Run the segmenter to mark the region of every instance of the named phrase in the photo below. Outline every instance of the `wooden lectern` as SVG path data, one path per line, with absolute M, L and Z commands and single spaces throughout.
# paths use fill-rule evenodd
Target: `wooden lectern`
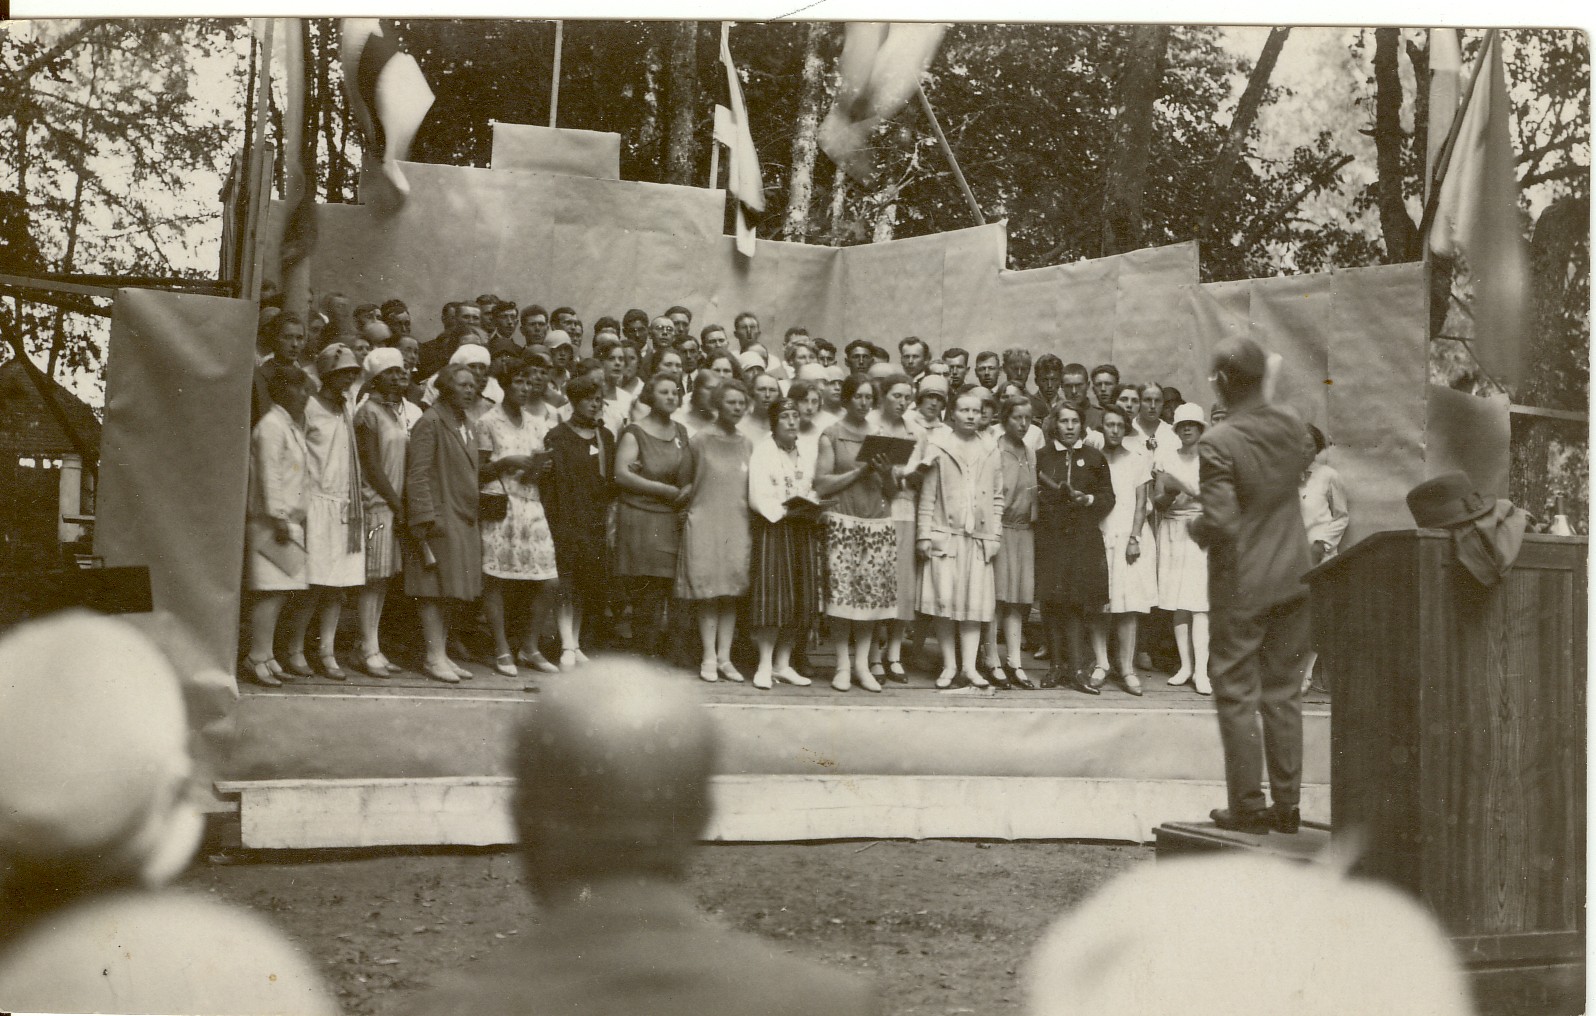
M 1337 841 L 1351 836 L 1363 850 L 1358 872 L 1392 882 L 1418 896 L 1443 923 L 1469 968 L 1480 1013 L 1578 1013 L 1584 1005 L 1587 538 L 1527 535 L 1514 567 L 1494 588 L 1484 588 L 1455 560 L 1449 533 L 1437 529 L 1378 533 L 1309 572 L 1319 664 L 1332 689 L 1332 830 Z

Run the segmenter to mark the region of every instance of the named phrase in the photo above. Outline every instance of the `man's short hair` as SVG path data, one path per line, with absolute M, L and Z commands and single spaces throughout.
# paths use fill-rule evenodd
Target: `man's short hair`
M 1063 372 L 1063 365 L 1061 359 L 1053 353 L 1045 353 L 1034 362 L 1034 372 L 1039 375 L 1046 370 L 1050 371 L 1055 370 Z
M 444 321 L 451 321 L 457 317 L 458 311 L 461 305 L 460 301 L 449 301 L 443 305 L 440 316 Z
M 952 358 L 958 357 L 964 359 L 968 366 L 969 359 L 969 355 L 967 351 L 959 347 L 950 347 L 943 352 L 941 359 L 945 362 Z
M 1232 337 L 1221 340 L 1214 349 L 1212 363 L 1216 389 L 1222 386 L 1233 394 L 1255 387 L 1263 381 L 1267 368 L 1267 356 L 1259 344 L 1247 337 Z
M 646 328 L 650 321 L 650 318 L 647 312 L 640 309 L 634 308 L 626 311 L 622 319 L 622 325 L 627 326 L 635 322 L 641 322 Z
M 281 404 L 289 394 L 304 385 L 308 379 L 308 374 L 296 365 L 284 364 L 276 367 L 267 377 L 266 384 L 268 395 L 274 403 Z
M 568 306 L 562 306 L 555 309 L 550 316 L 551 321 L 555 321 L 563 315 L 575 316 L 575 310 Z
M 382 303 L 380 307 L 380 313 L 385 319 L 401 313 L 408 313 L 408 308 L 404 301 L 398 298 L 390 298 Z
M 751 311 L 743 311 L 736 315 L 734 319 L 734 327 L 741 324 L 745 320 L 751 319 L 757 322 L 759 317 Z
M 713 323 L 703 326 L 699 334 L 701 344 L 706 341 L 709 334 L 718 331 L 725 335 L 726 329 L 718 324 Z
M 515 312 L 519 318 L 518 307 L 513 301 L 501 301 L 493 306 L 492 312 L 495 316 L 506 311 Z
M 1106 420 L 1107 416 L 1114 415 L 1120 417 L 1127 430 L 1130 426 L 1131 422 L 1130 415 L 1127 413 L 1116 404 L 1111 402 L 1109 405 L 1101 407 L 1099 411 L 1101 419 Z
M 784 342 L 791 339 L 796 335 L 806 337 L 810 334 L 804 326 L 793 326 L 786 329 L 784 336 Z
M 667 310 L 663 316 L 668 317 L 678 314 L 683 314 L 687 316 L 690 322 L 693 315 L 691 311 L 685 307 L 680 305 L 674 305 Z
M 1001 359 L 997 352 L 989 350 L 984 350 L 976 355 L 974 363 L 977 364 L 990 360 L 997 361 Z
M 884 362 L 890 362 L 891 358 L 890 353 L 883 347 L 877 344 L 871 343 L 870 348 L 872 355 L 877 361 Z
M 617 321 L 613 316 L 606 315 L 598 319 L 595 324 L 594 329 L 595 334 L 607 331 L 612 331 L 618 333 L 621 331 L 621 322 Z
M 918 345 L 922 350 L 925 355 L 929 358 L 930 354 L 930 347 L 924 340 L 916 336 L 909 336 L 899 341 L 898 346 L 900 357 L 908 345 Z
M 1011 347 L 1004 350 L 1002 356 L 1002 363 L 1006 366 L 1011 363 L 1016 363 L 1023 361 L 1028 367 L 1031 363 L 1031 355 L 1028 350 L 1022 347 Z
M 1117 366 L 1111 363 L 1103 363 L 1093 368 L 1089 376 L 1094 379 L 1100 374 L 1107 374 L 1111 375 L 1116 383 L 1120 381 L 1121 375 Z
M 837 351 L 834 344 L 827 339 L 823 338 L 818 338 L 814 340 L 817 351 L 829 351 L 834 357 Z
M 540 315 L 548 320 L 548 313 L 541 305 L 533 303 L 527 306 L 521 310 L 520 317 L 523 322 L 532 317 Z
M 1062 375 L 1066 377 L 1073 376 L 1079 376 L 1086 380 L 1089 376 L 1086 367 L 1082 364 L 1077 362 L 1072 362 L 1063 366 Z
M 595 335 L 592 346 L 594 357 L 602 361 L 608 358 L 609 354 L 622 345 L 621 339 L 609 332 Z
M 844 356 L 851 356 L 852 352 L 857 348 L 861 348 L 873 354 L 875 347 L 868 340 L 860 339 L 855 339 L 846 344 L 844 351 Z
M 602 393 L 602 384 L 589 376 L 593 369 L 600 369 L 596 360 L 582 360 L 582 365 L 592 362 L 594 366 L 582 369 L 566 384 L 565 395 L 570 402 L 582 401 Z

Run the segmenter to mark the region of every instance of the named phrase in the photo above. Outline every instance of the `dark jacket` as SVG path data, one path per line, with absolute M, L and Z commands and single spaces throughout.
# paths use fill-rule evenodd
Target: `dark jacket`
M 1306 426 L 1290 408 L 1264 405 L 1231 415 L 1204 434 L 1199 443 L 1202 515 L 1191 522 L 1193 540 L 1209 552 L 1209 586 L 1211 609 L 1256 613 L 1307 595 L 1301 576 L 1310 568 L 1309 547 L 1299 501 L 1299 480 L 1309 461 Z
M 709 923 L 680 888 L 661 883 L 606 887 L 591 900 L 541 911 L 541 923 L 498 956 L 403 1004 L 404 1013 L 488 1016 L 601 1016 L 853 1016 L 877 1011 L 872 986 L 859 977 L 786 955 L 776 943 Z

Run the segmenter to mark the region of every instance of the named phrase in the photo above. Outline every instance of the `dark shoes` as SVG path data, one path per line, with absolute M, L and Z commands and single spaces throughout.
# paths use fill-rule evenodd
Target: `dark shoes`
M 1228 809 L 1215 809 L 1211 811 L 1210 818 L 1218 828 L 1255 835 L 1264 835 L 1272 831 L 1287 834 L 1298 833 L 1300 825 L 1300 810 L 1295 807 L 1286 808 L 1276 805 L 1267 808 L 1234 814 Z
M 1219 829 L 1245 833 L 1253 835 L 1264 835 L 1270 832 L 1273 826 L 1270 810 L 1266 808 L 1254 811 L 1233 813 L 1228 809 L 1215 809 L 1210 812 L 1210 818 Z

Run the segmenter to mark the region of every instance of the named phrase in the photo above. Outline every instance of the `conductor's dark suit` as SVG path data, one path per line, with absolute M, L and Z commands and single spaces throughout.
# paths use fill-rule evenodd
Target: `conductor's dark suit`
M 1273 800 L 1278 807 L 1293 808 L 1299 804 L 1302 755 L 1301 693 L 1295 667 L 1307 648 L 1307 590 L 1301 579 L 1309 567 L 1309 546 L 1299 504 L 1299 480 L 1308 463 L 1306 425 L 1289 409 L 1265 405 L 1233 414 L 1204 434 L 1199 444 L 1202 515 L 1190 524 L 1194 540 L 1208 550 L 1211 618 L 1210 670 L 1225 757 L 1229 809 L 1236 816 L 1264 808 L 1260 754 L 1266 755 Z M 1263 716 L 1262 754 L 1256 716 Z
M 875 1012 L 874 993 L 866 980 L 783 954 L 774 942 L 715 926 L 698 913 L 687 893 L 664 883 L 648 883 L 605 892 L 593 900 L 543 912 L 540 923 L 509 954 L 459 975 L 401 1008 L 410 1015 L 470 1013 L 474 1016 L 612 1016 L 850 1016 Z

